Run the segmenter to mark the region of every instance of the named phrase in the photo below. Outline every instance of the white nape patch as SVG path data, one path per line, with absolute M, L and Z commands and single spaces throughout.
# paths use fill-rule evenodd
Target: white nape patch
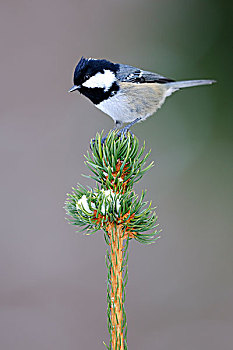
M 97 73 L 82 84 L 84 87 L 93 88 L 104 88 L 104 90 L 105 92 L 109 90 L 116 79 L 115 75 L 112 71 L 108 70 L 104 70 L 104 73 L 99 72 Z

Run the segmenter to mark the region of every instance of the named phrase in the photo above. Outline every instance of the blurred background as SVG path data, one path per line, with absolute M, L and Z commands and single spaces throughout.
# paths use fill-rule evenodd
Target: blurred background
M 127 292 L 128 349 L 185 350 L 227 350 L 233 348 L 233 235 L 232 229 L 233 155 L 232 120 L 233 102 L 232 93 L 233 51 L 232 32 L 233 6 L 231 1 L 206 0 L 143 0 L 19 0 L 2 0 L 0 6 L 1 88 L 0 143 L 1 165 L 0 304 L 0 350 L 32 350 L 104 349 L 102 341 L 108 342 L 106 318 L 106 271 L 104 259 L 106 248 L 101 231 L 90 238 L 74 232 L 75 228 L 67 224 L 63 207 L 66 195 L 76 183 L 93 184 L 80 175 L 89 171 L 84 164 L 84 156 L 95 133 L 104 129 L 108 131 L 113 125 L 112 120 L 77 93 L 66 93 L 72 85 L 73 68 L 81 56 L 104 58 L 153 71 L 174 79 L 214 78 L 219 82 L 213 86 L 199 87 L 180 91 L 168 99 L 160 111 L 145 122 L 131 128 L 141 141 L 146 140 L 147 149 L 152 149 L 151 159 L 157 164 L 136 188 L 137 193 L 147 187 L 148 197 L 156 205 L 160 223 L 163 230 L 162 237 L 156 245 L 146 247 L 134 242 L 130 243 L 129 276 Z

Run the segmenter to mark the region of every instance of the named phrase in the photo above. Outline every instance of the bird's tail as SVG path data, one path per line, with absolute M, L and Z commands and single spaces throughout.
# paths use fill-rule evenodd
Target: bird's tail
M 188 81 L 178 81 L 166 83 L 167 87 L 171 88 L 175 90 L 182 88 L 190 87 L 194 86 L 203 85 L 207 85 L 217 82 L 214 80 L 190 80 Z

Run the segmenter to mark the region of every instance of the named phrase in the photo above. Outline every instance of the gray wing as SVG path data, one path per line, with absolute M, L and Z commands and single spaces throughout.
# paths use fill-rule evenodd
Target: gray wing
M 120 64 L 119 65 L 119 69 L 116 74 L 117 79 L 124 82 L 141 83 L 155 83 L 153 82 L 164 84 L 162 83 L 173 82 L 175 81 L 173 80 L 165 77 L 158 74 L 147 71 L 142 70 L 138 68 L 126 65 Z

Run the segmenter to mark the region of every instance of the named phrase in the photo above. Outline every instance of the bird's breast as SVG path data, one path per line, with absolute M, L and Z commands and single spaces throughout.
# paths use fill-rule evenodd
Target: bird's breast
M 160 108 L 165 99 L 166 95 L 166 88 L 163 84 L 153 83 L 147 83 L 139 84 L 124 82 L 118 82 L 120 88 L 116 94 L 112 96 L 98 104 L 96 106 L 115 120 L 118 120 L 122 122 L 128 122 L 132 121 L 137 118 L 145 119 L 150 115 L 154 113 L 158 108 Z

